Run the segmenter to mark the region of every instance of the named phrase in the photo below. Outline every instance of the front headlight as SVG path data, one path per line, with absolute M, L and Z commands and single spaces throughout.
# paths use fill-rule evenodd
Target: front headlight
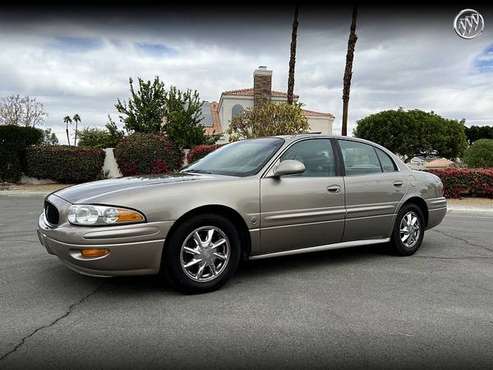
M 145 222 L 145 218 L 144 215 L 137 211 L 129 209 L 117 207 L 93 205 L 72 205 L 69 210 L 68 219 L 71 224 L 78 225 L 109 225 L 134 223 Z

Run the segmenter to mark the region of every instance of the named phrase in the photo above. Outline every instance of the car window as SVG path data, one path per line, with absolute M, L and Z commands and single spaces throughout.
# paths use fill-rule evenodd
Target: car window
M 353 176 L 377 173 L 381 173 L 382 171 L 379 160 L 373 146 L 357 142 L 345 140 L 340 140 L 339 142 L 343 156 L 346 176 Z
M 378 157 L 380 161 L 383 172 L 393 172 L 397 171 L 397 168 L 394 162 L 387 153 L 383 152 L 381 149 L 375 148 L 374 149 L 376 150 Z
M 303 163 L 306 169 L 303 173 L 291 176 L 314 177 L 327 177 L 336 175 L 335 160 L 331 143 L 329 139 L 315 139 L 311 140 L 305 140 L 294 144 L 282 155 L 281 160 L 297 160 Z

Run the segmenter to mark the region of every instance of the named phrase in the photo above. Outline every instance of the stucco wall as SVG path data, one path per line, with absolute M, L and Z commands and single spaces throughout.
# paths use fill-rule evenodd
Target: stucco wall
M 237 104 L 241 104 L 243 107 L 245 109 L 253 107 L 253 97 L 225 97 L 223 96 L 220 108 L 219 114 L 223 132 L 227 132 L 228 128 L 229 128 L 229 124 L 232 118 L 232 108 Z
M 310 126 L 310 130 L 313 132 L 320 132 L 327 135 L 332 135 L 332 128 L 334 119 L 332 118 L 316 117 L 308 117 L 308 122 Z
M 219 115 L 223 131 L 223 132 L 227 132 L 232 116 L 232 108 L 237 104 L 241 104 L 245 109 L 253 107 L 254 102 L 253 97 L 227 96 L 223 96 L 220 105 Z M 317 117 L 308 117 L 308 122 L 310 126 L 310 130 L 314 132 L 322 132 L 320 133 L 331 135 L 332 133 L 333 118 Z M 272 102 L 286 102 L 285 98 L 272 97 Z M 228 138 L 225 133 L 222 138 L 221 142 L 227 142 Z

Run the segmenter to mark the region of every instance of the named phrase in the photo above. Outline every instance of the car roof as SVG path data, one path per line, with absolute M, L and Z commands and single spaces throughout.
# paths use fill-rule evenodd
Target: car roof
M 330 138 L 348 140 L 357 141 L 374 145 L 381 146 L 375 143 L 364 139 L 353 137 L 345 136 L 329 135 L 314 133 L 308 133 L 308 134 L 286 135 L 282 135 L 272 136 L 275 137 L 284 139 L 287 143 L 289 143 L 293 141 L 305 138 Z

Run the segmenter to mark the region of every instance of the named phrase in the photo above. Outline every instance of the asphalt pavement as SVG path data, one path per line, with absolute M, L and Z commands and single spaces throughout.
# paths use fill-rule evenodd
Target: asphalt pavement
M 427 232 L 421 249 L 412 257 L 395 257 L 383 246 L 373 246 L 262 260 L 244 264 L 236 276 L 220 290 L 209 294 L 188 296 L 177 293 L 154 277 L 100 279 L 81 276 L 65 268 L 56 257 L 47 254 L 35 236 L 35 224 L 42 207 L 42 196 L 0 196 L 0 369 L 17 368 L 243 368 L 268 368 L 274 366 L 288 368 L 405 368 L 428 367 L 469 369 L 491 367 L 493 363 L 493 214 L 451 212 L 439 227 Z

